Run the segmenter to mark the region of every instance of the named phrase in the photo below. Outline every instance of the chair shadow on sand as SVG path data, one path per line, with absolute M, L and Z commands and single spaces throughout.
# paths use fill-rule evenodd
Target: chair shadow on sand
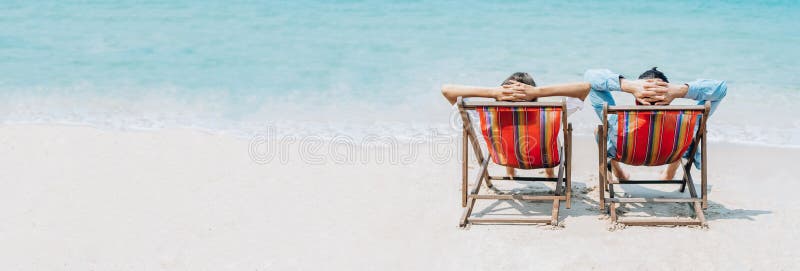
M 539 216 L 546 217 L 550 215 L 551 204 L 539 201 L 507 200 L 498 200 L 490 203 L 476 206 L 473 212 L 473 217 L 535 217 Z M 564 220 L 569 217 L 595 216 L 602 220 L 609 220 L 608 209 L 600 211 L 596 184 L 587 188 L 586 183 L 573 182 L 572 209 L 565 209 L 562 204 L 559 219 L 559 226 L 565 226 Z M 657 218 L 686 217 L 694 217 L 694 212 L 690 205 L 685 203 L 626 203 L 617 209 L 619 216 L 631 216 Z M 731 209 L 722 204 L 709 199 L 709 206 L 704 212 L 708 221 L 719 220 L 738 219 L 754 221 L 757 216 L 773 213 L 772 211 L 764 210 Z M 496 182 L 494 187 L 489 189 L 490 193 L 501 194 L 552 195 L 552 185 L 536 183 L 509 181 L 503 182 Z M 659 185 L 661 189 L 655 189 L 648 185 L 632 184 L 622 185 L 622 191 L 616 191 L 616 197 L 627 197 L 632 193 L 638 196 L 673 197 L 689 197 L 689 192 L 679 193 L 679 184 L 673 187 L 666 185 Z M 709 186 L 709 191 L 713 191 L 713 186 Z M 587 180 L 591 183 L 596 183 L 596 181 Z

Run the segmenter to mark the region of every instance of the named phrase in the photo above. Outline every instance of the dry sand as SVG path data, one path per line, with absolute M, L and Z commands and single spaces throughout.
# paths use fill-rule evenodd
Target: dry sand
M 639 227 L 615 228 L 597 208 L 596 150 L 590 138 L 576 138 L 573 208 L 561 210 L 561 226 L 474 225 L 465 230 L 456 226 L 461 213 L 458 159 L 433 159 L 427 145 L 420 145 L 418 158 L 407 161 L 338 161 L 325 155 L 318 163 L 302 158 L 297 144 L 288 144 L 279 154 L 286 155 L 284 163 L 277 157 L 267 164 L 253 162 L 249 153 L 251 140 L 187 130 L 144 132 L 105 131 L 88 127 L 0 125 L 0 163 L 0 270 L 23 270 L 290 270 L 294 269 L 485 270 L 524 269 L 549 270 L 624 269 L 687 270 L 799 269 L 800 182 L 793 167 L 800 150 L 710 143 L 710 206 L 706 212 L 710 227 Z M 500 212 L 549 212 L 549 205 L 541 203 L 508 202 L 477 207 L 477 216 Z M 643 206 L 626 206 L 626 215 L 691 215 L 687 205 Z M 677 187 L 634 186 L 629 190 L 640 193 L 675 192 Z M 632 171 L 635 177 L 656 177 L 660 168 L 638 168 Z

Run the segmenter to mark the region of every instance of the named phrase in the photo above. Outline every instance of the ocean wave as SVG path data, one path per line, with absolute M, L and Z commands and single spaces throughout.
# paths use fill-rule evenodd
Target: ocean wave
M 4 92 L 0 106 L 4 124 L 43 124 L 84 125 L 113 130 L 150 130 L 185 128 L 249 138 L 260 135 L 276 138 L 296 138 L 313 137 L 323 139 L 347 137 L 355 141 L 374 136 L 389 137 L 402 142 L 434 140 L 438 138 L 460 136 L 460 119 L 454 107 L 449 106 L 433 89 L 428 96 L 402 100 L 395 103 L 382 103 L 331 98 L 306 100 L 289 98 L 266 99 L 258 105 L 240 103 L 241 99 L 229 99 L 224 95 L 187 97 L 176 94 L 180 92 L 168 88 L 142 92 L 135 97 L 97 94 L 93 91 L 51 91 L 44 95 L 41 91 L 23 92 Z M 791 116 L 789 102 L 795 95 L 769 97 L 769 102 L 753 103 L 741 95 L 732 95 L 709 121 L 709 141 L 766 146 L 800 147 L 800 123 Z M 598 122 L 589 105 L 584 110 L 569 117 L 577 136 L 591 136 Z

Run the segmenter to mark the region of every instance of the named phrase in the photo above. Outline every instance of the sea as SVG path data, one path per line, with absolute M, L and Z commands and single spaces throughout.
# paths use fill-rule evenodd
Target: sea
M 361 138 L 374 135 L 408 139 L 429 135 L 458 135 L 453 109 L 440 94 L 442 84 L 497 86 L 512 72 L 530 72 L 540 85 L 582 81 L 586 69 L 606 68 L 632 78 L 655 66 L 675 82 L 690 82 L 699 78 L 727 80 L 729 93 L 709 122 L 710 141 L 800 148 L 800 118 L 796 117 L 800 92 L 800 1 L 324 1 L 208 1 L 204 0 L 140 1 L 30 1 L 0 0 L 0 121 L 5 124 L 83 125 L 112 130 L 190 129 L 246 137 L 267 133 L 273 137 L 304 136 Z M 589 135 L 599 122 L 588 105 L 570 118 L 578 135 Z M 621 96 L 623 104 L 633 99 Z

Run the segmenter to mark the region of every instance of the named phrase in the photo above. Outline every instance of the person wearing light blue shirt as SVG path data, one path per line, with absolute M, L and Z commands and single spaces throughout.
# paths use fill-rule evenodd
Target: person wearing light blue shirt
M 702 105 L 707 101 L 711 102 L 710 115 L 714 112 L 727 92 L 726 81 L 705 79 L 700 79 L 684 84 L 678 84 L 670 83 L 665 75 L 655 67 L 646 71 L 636 80 L 629 80 L 618 74 L 606 69 L 597 69 L 587 70 L 584 74 L 585 81 L 590 83 L 591 89 L 589 99 L 598 117 L 602 120 L 603 104 L 616 105 L 610 91 L 618 91 L 630 93 L 635 97 L 637 104 L 648 105 L 667 105 L 677 98 L 683 98 L 695 100 Z M 616 115 L 608 115 L 609 128 L 608 133 L 608 154 L 610 158 L 616 156 L 616 139 L 617 127 Z M 668 165 L 660 177 L 665 180 L 672 180 L 680 164 L 680 160 Z M 621 167 L 617 161 L 611 160 L 612 171 L 618 179 L 628 179 L 629 175 Z M 695 155 L 694 164 L 698 169 L 700 165 L 700 150 Z

